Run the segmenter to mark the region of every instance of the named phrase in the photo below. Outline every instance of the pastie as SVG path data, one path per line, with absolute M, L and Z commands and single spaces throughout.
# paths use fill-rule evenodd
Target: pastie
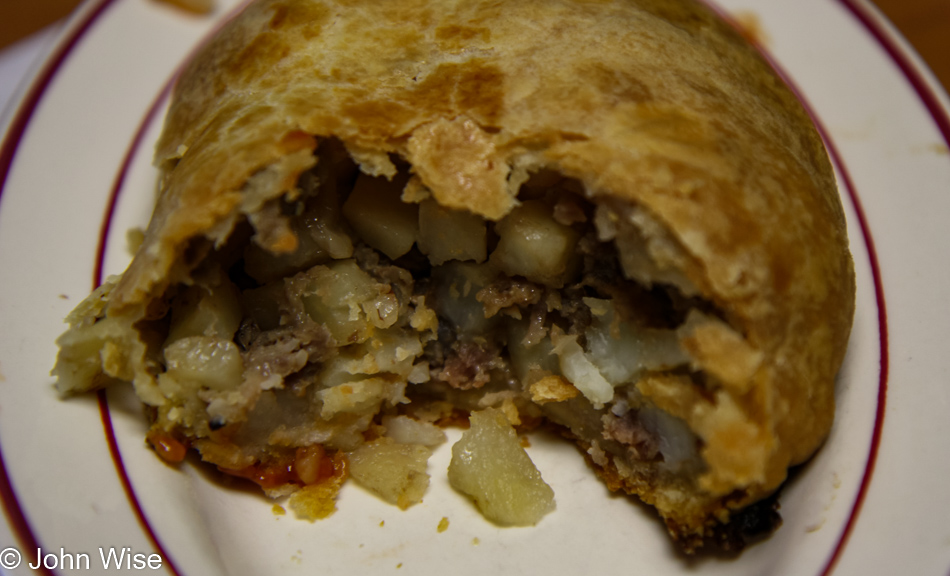
M 142 245 L 125 273 L 106 282 L 71 314 L 54 372 L 62 393 L 80 392 L 118 381 L 131 382 L 152 421 L 149 440 L 162 457 L 175 462 L 190 448 L 225 472 L 253 479 L 273 496 L 341 479 L 346 461 L 425 445 L 436 425 L 461 419 L 474 410 L 499 407 L 515 425 L 553 424 L 576 443 L 611 489 L 635 494 L 656 508 L 672 535 L 688 551 L 716 536 L 737 512 L 776 491 L 790 467 L 811 457 L 830 431 L 834 412 L 834 381 L 846 349 L 854 307 L 854 279 L 842 208 L 823 144 L 799 102 L 753 48 L 704 6 L 687 0 L 519 1 L 451 0 L 259 0 L 226 25 L 185 69 L 176 86 L 154 161 L 161 171 L 159 197 Z M 416 484 L 395 496 L 408 506 L 420 496 Z

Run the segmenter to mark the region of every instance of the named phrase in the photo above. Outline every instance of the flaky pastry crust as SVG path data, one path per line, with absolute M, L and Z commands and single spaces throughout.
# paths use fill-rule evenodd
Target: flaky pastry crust
M 179 79 L 154 160 L 161 170 L 161 195 L 141 249 L 100 310 L 73 319 L 77 324 L 108 315 L 130 331 L 141 319 L 154 317 L 168 288 L 186 280 L 202 252 L 223 245 L 235 227 L 273 199 L 294 194 L 298 177 L 313 166 L 316 146 L 330 137 L 340 140 L 365 173 L 394 177 L 396 156 L 409 162 L 414 179 L 444 207 L 464 209 L 496 222 L 518 205 L 518 188 L 533 172 L 550 169 L 580 182 L 592 203 L 606 205 L 618 223 L 616 242 L 629 276 L 645 285 L 668 284 L 714 305 L 719 316 L 693 315 L 678 331 L 694 371 L 705 373 L 705 388 L 675 373 L 642 378 L 637 389 L 660 409 L 686 422 L 701 441 L 705 471 L 690 484 L 619 474 L 610 456 L 592 458 L 612 487 L 635 493 L 657 508 L 676 537 L 687 543 L 702 538 L 733 511 L 772 493 L 785 479 L 788 467 L 805 461 L 825 440 L 834 418 L 834 379 L 845 354 L 854 308 L 854 279 L 842 208 L 823 144 L 802 105 L 752 46 L 705 7 L 689 1 L 629 0 L 460 1 L 420 0 L 261 0 L 249 6 L 205 46 Z M 155 383 L 157 362 L 143 341 L 103 365 L 108 376 L 133 381 L 146 404 L 163 402 Z M 291 251 L 298 241 L 290 230 L 259 231 L 257 241 L 276 254 Z

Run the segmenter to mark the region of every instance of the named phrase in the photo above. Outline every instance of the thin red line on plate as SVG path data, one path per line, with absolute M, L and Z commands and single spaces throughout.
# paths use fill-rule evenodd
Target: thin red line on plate
M 62 38 L 32 82 L 26 93 L 20 102 L 7 131 L 0 150 L 0 198 L 1 198 L 12 163 L 21 140 L 42 97 L 52 80 L 80 40 L 115 0 L 99 0 L 99 4 L 88 10 L 66 35 Z
M 858 0 L 838 0 L 871 35 L 885 51 L 911 85 L 937 126 L 946 145 L 950 148 L 950 113 L 942 103 L 938 92 L 925 77 L 913 59 L 879 20 L 872 15 L 870 9 Z M 879 320 L 882 326 L 882 350 L 886 350 L 887 342 L 886 317 L 881 279 L 875 255 L 872 259 L 876 293 L 879 307 Z M 829 560 L 823 575 L 830 575 L 836 566 L 866 493 L 866 488 L 862 492 L 846 528 L 841 544 Z M 879 393 L 878 420 L 884 420 L 884 397 L 887 383 L 888 357 L 882 353 L 881 363 L 882 383 Z M 876 426 L 875 431 L 876 440 L 869 459 L 876 458 L 880 439 L 881 430 Z M 863 228 L 867 225 L 862 211 L 858 214 Z M 869 484 L 871 470 L 866 470 L 866 477 Z M 869 250 L 874 250 L 873 242 L 868 243 Z M 870 233 L 866 236 L 870 241 Z
M 32 117 L 51 82 L 79 42 L 88 32 L 114 0 L 99 0 L 98 4 L 92 2 L 90 8 L 80 15 L 76 21 L 71 24 L 72 28 L 63 36 L 33 80 L 12 118 L 3 141 L 0 145 L 0 201 L 2 196 L 16 152 Z M 30 563 L 35 564 L 37 559 L 35 552 L 40 546 L 36 537 L 18 499 L 0 450 L 0 500 L 6 517 L 21 546 L 26 548 L 26 554 Z M 52 575 L 57 573 L 42 566 L 36 570 L 41 574 Z
M 155 119 L 165 103 L 174 81 L 180 70 L 176 70 L 149 107 L 137 130 L 115 177 L 101 225 L 92 282 L 94 289 L 101 284 L 108 237 L 121 190 L 135 154 L 140 147 L 147 128 Z M 123 461 L 112 423 L 107 397 L 104 390 L 98 390 L 97 395 L 98 404 L 105 437 L 114 465 L 118 477 L 131 507 L 141 527 L 163 560 L 163 565 L 175 576 L 182 575 L 174 561 L 165 549 L 151 525 L 138 499 Z
M 218 22 L 164 84 L 162 89 L 152 103 L 136 130 L 113 182 L 108 202 L 101 223 L 92 281 L 93 289 L 101 285 L 104 273 L 104 263 L 108 240 L 118 201 L 134 156 L 140 148 L 148 127 L 155 119 L 166 102 L 176 80 L 195 53 L 213 37 L 216 32 L 245 7 L 252 0 L 245 0 Z M 128 501 L 142 529 L 164 560 L 163 565 L 175 576 L 182 574 L 162 544 L 151 524 L 137 496 L 124 463 L 112 423 L 110 410 L 106 393 L 101 390 L 96 393 L 105 436 L 116 472 L 122 485 Z
M 935 123 L 943 138 L 945 144 L 950 148 L 950 113 L 941 101 L 938 90 L 927 80 L 912 57 L 906 51 L 890 31 L 885 28 L 881 21 L 873 16 L 870 9 L 858 0 L 840 0 L 840 2 L 871 35 L 886 52 L 892 61 L 896 64 L 915 91 Z M 829 561 L 825 574 L 831 574 L 841 554 L 836 553 Z M 887 369 L 886 357 L 882 357 L 882 371 Z M 875 269 L 875 282 L 880 284 L 880 276 Z M 879 405 L 879 417 L 883 418 L 882 409 Z M 878 294 L 883 294 L 877 286 Z M 886 331 L 882 334 L 886 338 Z
M 760 45 L 760 50 L 801 102 L 810 116 L 824 142 L 826 149 L 853 206 L 868 255 L 868 261 L 871 272 L 878 315 L 879 341 L 879 371 L 877 404 L 867 460 L 860 484 L 848 518 L 828 561 L 821 572 L 821 576 L 830 576 L 837 562 L 844 550 L 859 516 L 875 470 L 883 428 L 886 409 L 889 367 L 889 347 L 886 306 L 881 273 L 874 241 L 863 207 L 855 186 L 841 155 L 823 124 L 807 100 L 790 78 Z
M 880 21 L 864 3 L 858 0 L 838 0 L 855 17 L 881 46 L 910 83 L 933 119 L 942 135 L 945 143 L 950 147 L 950 114 L 941 101 L 937 91 L 921 72 L 919 67 L 895 38 L 892 32 L 888 31 Z
M 857 493 L 847 520 L 829 557 L 819 576 L 830 576 L 846 547 L 861 510 L 871 483 L 876 465 L 886 412 L 889 366 L 889 346 L 886 307 L 881 274 L 873 237 L 859 196 L 841 155 L 813 107 L 791 78 L 772 56 L 768 49 L 750 35 L 745 34 L 745 29 L 728 13 L 713 4 L 708 5 L 752 43 L 795 95 L 811 118 L 825 145 L 829 158 L 840 176 L 843 186 L 853 206 L 868 254 L 869 266 L 871 270 L 878 316 L 880 358 L 877 403 L 874 422 L 867 459 Z M 928 107 L 933 116 L 935 110 Z M 847 3 L 852 0 L 840 0 Z
M 30 563 L 35 565 L 37 560 L 36 550 L 40 547 L 20 506 L 7 475 L 5 464 L 0 452 L 0 498 L 8 521 L 19 540 L 23 551 L 27 556 L 26 560 Z M 42 566 L 38 571 L 44 574 L 51 575 L 56 573 Z
M 175 576 L 180 576 L 181 574 L 173 560 L 161 544 L 150 524 L 135 494 L 129 477 L 125 469 L 112 424 L 107 398 L 104 390 L 98 390 L 97 397 L 102 422 L 110 453 L 113 459 L 116 470 L 128 500 L 141 526 L 163 560 L 162 565 Z
M 58 51 L 48 63 L 20 107 L 0 152 L 0 195 L 19 142 L 42 94 L 52 77 L 76 42 L 113 0 L 102 0 L 101 4 L 92 10 L 89 16 L 64 45 L 64 50 Z M 862 493 L 852 512 L 852 517 L 824 574 L 830 573 L 838 555 L 843 548 L 852 523 L 857 515 L 866 485 L 869 481 L 877 451 L 877 442 L 880 437 L 880 424 L 883 420 L 887 378 L 887 354 L 886 317 L 883 294 L 880 284 L 880 276 L 873 244 L 858 198 L 837 152 L 833 150 L 832 155 L 846 182 L 849 194 L 855 205 L 871 258 L 879 311 L 879 322 L 882 328 L 881 383 L 879 390 L 878 419 L 875 428 L 875 438 L 862 486 Z M 923 85 L 923 98 L 946 140 L 950 141 L 950 125 L 938 102 L 921 78 L 912 67 L 898 57 L 900 53 L 892 54 L 920 94 Z M 22 530 L 16 526 L 21 538 L 25 536 L 32 542 L 36 541 L 14 494 L 0 456 L 0 494 L 9 517 L 13 517 L 11 508 L 15 509 L 15 514 L 22 522 Z M 127 487 L 127 494 L 136 508 L 140 519 L 151 534 L 151 529 L 138 504 L 122 465 L 108 413 L 107 402 L 100 395 L 100 406 L 103 411 L 103 421 L 113 454 Z M 107 233 L 107 222 L 111 221 L 112 204 L 102 232 Z M 97 274 L 101 273 L 101 258 L 104 252 L 100 249 L 100 260 L 97 264 Z M 870 30 L 875 31 L 871 23 L 861 20 Z M 841 1 L 854 10 L 847 0 Z M 878 37 L 886 47 L 885 38 Z
M 877 460 L 886 410 L 889 368 L 889 345 L 886 306 L 881 274 L 874 241 L 861 203 L 849 174 L 840 155 L 824 127 L 817 118 L 813 118 L 825 142 L 826 146 L 850 196 L 868 252 L 868 257 L 873 280 L 878 316 L 880 353 L 880 361 L 877 405 L 871 442 L 866 464 L 859 489 L 850 514 L 836 546 L 821 573 L 822 576 L 830 576 L 844 551 L 862 508 L 871 483 Z

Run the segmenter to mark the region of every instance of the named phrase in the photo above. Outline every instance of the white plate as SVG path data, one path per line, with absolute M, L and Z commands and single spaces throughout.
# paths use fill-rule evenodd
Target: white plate
M 887 23 L 860 0 L 721 0 L 724 12 L 757 17 L 768 53 L 805 96 L 830 142 L 846 207 L 858 277 L 858 311 L 849 353 L 838 384 L 839 409 L 832 435 L 817 457 L 794 476 L 781 497 L 784 527 L 736 559 L 707 558 L 690 562 L 675 553 L 660 523 L 648 508 L 608 494 L 571 447 L 537 436 L 529 452 L 557 494 L 558 510 L 532 529 L 498 529 L 484 521 L 444 480 L 448 449 L 439 450 L 430 465 L 434 483 L 424 502 L 403 513 L 346 484 L 335 516 L 313 524 L 274 514 L 270 503 L 253 490 L 223 486 L 197 466 L 167 467 L 146 448 L 140 407 L 126 394 L 58 400 L 49 375 L 63 318 L 98 280 L 99 254 L 105 274 L 121 272 L 129 260 L 124 231 L 147 221 L 153 190 L 149 158 L 163 108 L 163 91 L 179 65 L 202 39 L 236 8 L 237 0 L 223 0 L 213 17 L 192 17 L 156 2 L 143 0 L 90 0 L 75 16 L 9 123 L 0 156 L 0 493 L 9 524 L 0 530 L 0 564 L 22 553 L 23 563 L 9 574 L 31 574 L 37 546 L 57 573 L 115 573 L 103 567 L 99 551 L 157 556 L 166 572 L 178 575 L 355 573 L 574 574 L 946 574 L 950 568 L 950 458 L 950 385 L 949 267 L 942 259 L 950 210 L 950 105 L 931 76 Z M 445 533 L 436 530 L 443 516 L 451 522 Z

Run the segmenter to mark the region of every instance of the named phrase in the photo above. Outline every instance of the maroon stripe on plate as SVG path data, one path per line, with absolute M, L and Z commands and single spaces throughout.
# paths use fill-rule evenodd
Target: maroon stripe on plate
M 88 10 L 66 35 L 62 38 L 32 82 L 18 106 L 0 148 L 0 198 L 1 198 L 14 157 L 31 118 L 52 80 L 79 42 L 89 31 L 114 0 L 98 0 L 98 4 Z
M 943 137 L 945 143 L 950 147 L 950 114 L 942 102 L 939 93 L 927 79 L 914 59 L 880 20 L 872 16 L 871 10 L 861 0 L 838 0 L 856 18 L 887 53 L 891 60 L 898 66 L 902 73 L 914 89 L 936 124 Z
M 865 3 L 859 0 L 838 0 L 876 41 L 885 51 L 889 57 L 898 67 L 903 75 L 913 88 L 935 123 L 943 138 L 944 144 L 950 147 L 950 113 L 941 100 L 939 88 L 935 88 L 922 71 L 914 58 L 880 19 L 875 17 L 871 8 Z M 839 554 L 837 552 L 829 561 L 825 574 L 830 574 L 838 560 Z M 882 357 L 882 371 L 887 369 L 886 357 Z M 876 284 L 881 282 L 876 270 L 875 279 Z M 879 418 L 883 418 L 882 409 L 879 405 Z M 877 294 L 882 294 L 881 289 L 876 286 Z M 886 338 L 886 331 L 882 334 Z
M 821 123 L 815 118 L 816 125 L 825 140 L 826 145 L 851 199 L 868 252 L 868 257 L 872 275 L 878 314 L 880 357 L 877 406 L 870 447 L 860 486 L 847 521 L 837 543 L 822 572 L 822 576 L 830 576 L 844 551 L 862 508 L 871 483 L 877 460 L 886 410 L 889 369 L 889 344 L 886 305 L 881 274 L 874 241 L 862 205 L 850 176 L 838 151 Z
M 140 149 L 147 129 L 156 119 L 166 103 L 176 80 L 187 64 L 204 45 L 213 37 L 215 33 L 249 4 L 253 0 L 245 0 L 219 21 L 165 83 L 162 89 L 151 104 L 136 130 L 113 182 L 109 198 L 101 224 L 92 281 L 93 290 L 103 281 L 105 256 L 118 201 L 134 157 Z M 143 530 L 164 560 L 163 566 L 176 576 L 183 575 L 165 548 L 148 518 L 138 498 L 124 463 L 112 423 L 110 410 L 106 393 L 100 390 L 97 394 L 99 408 L 105 436 L 114 465 L 130 506 Z
M 99 0 L 92 2 L 92 6 L 82 14 L 69 31 L 61 38 L 21 100 L 13 116 L 0 148 L 0 201 L 17 150 L 32 116 L 54 77 L 81 40 L 115 0 Z M 40 545 L 21 506 L 0 451 L 0 502 L 12 529 L 26 553 L 28 562 L 35 564 L 37 559 L 35 552 Z M 50 576 L 56 572 L 41 566 L 37 571 Z
M 137 498 L 124 465 L 115 435 L 112 423 L 105 390 L 98 390 L 97 395 L 101 418 L 110 453 L 113 459 L 117 473 L 131 507 L 144 531 L 155 547 L 158 553 L 163 559 L 162 566 L 174 575 L 178 576 L 182 574 L 173 560 L 164 548 L 151 526 Z
M 40 547 L 20 506 L 8 477 L 5 464 L 0 452 L 0 500 L 9 523 L 20 542 L 20 547 L 25 557 L 25 561 L 35 565 L 37 560 L 36 550 Z M 38 571 L 44 574 L 51 575 L 55 573 L 41 566 Z
M 877 404 L 868 455 L 859 488 L 847 520 L 829 557 L 819 576 L 830 576 L 844 551 L 862 509 L 875 469 L 883 429 L 887 398 L 889 365 L 889 348 L 886 306 L 881 273 L 874 241 L 860 198 L 841 155 L 819 117 L 802 92 L 764 46 L 753 38 L 749 39 L 797 97 L 811 118 L 824 143 L 829 156 L 840 177 L 840 183 L 848 195 L 856 214 L 861 234 L 868 252 L 868 258 L 871 271 L 878 314 L 879 340 L 879 371 Z M 743 27 L 726 12 L 717 6 L 710 7 L 748 39 Z M 840 0 L 847 3 L 852 0 Z
M 114 181 L 101 225 L 92 280 L 93 290 L 101 284 L 107 243 L 119 196 L 136 152 L 140 149 L 146 130 L 162 110 L 178 72 L 177 70 L 167 82 L 149 107 L 144 117 L 141 121 L 127 150 Z M 123 461 L 112 423 L 107 397 L 104 390 L 99 390 L 97 394 L 98 404 L 105 437 L 117 474 L 131 508 L 144 532 L 163 559 L 163 566 L 175 576 L 182 574 L 153 529 L 138 499 Z

